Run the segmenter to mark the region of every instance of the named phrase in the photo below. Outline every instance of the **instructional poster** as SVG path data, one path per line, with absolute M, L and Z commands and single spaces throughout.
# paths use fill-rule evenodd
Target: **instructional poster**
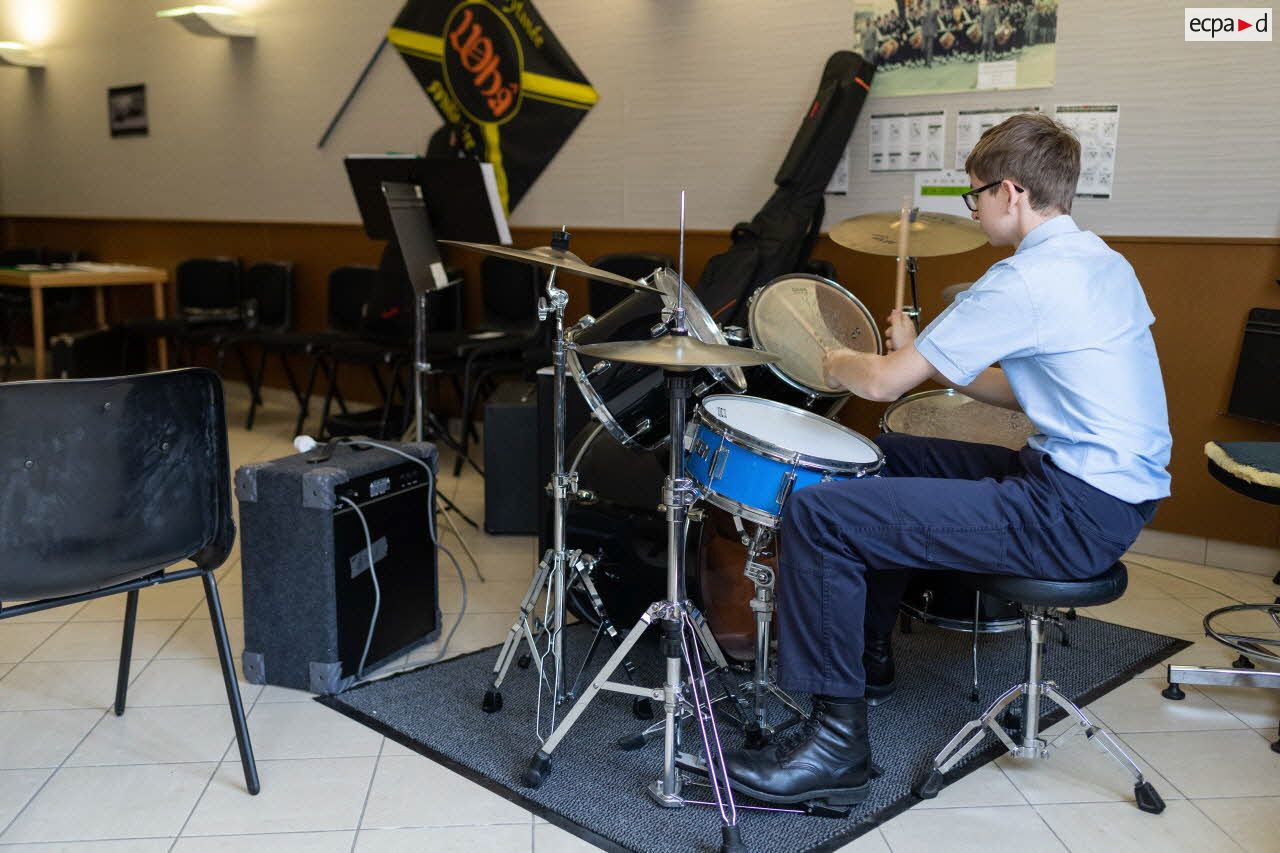
M 1026 106 L 1013 108 L 961 110 L 957 114 L 954 168 L 963 172 L 966 159 L 981 137 L 982 133 L 1013 115 L 1030 112 L 1039 112 L 1039 106 Z
M 1056 58 L 1056 30 L 1060 0 L 853 0 L 854 46 L 869 60 L 878 64 L 870 92 L 875 97 L 1051 87 L 1054 83 Z
M 945 135 L 945 110 L 915 113 L 873 114 L 870 118 L 871 136 L 869 152 L 869 168 L 871 172 L 936 170 L 944 167 Z
M 1118 105 L 1057 105 L 1054 118 L 1074 131 L 1081 144 L 1081 171 L 1076 191 L 1076 197 L 1108 198 L 1112 196 L 1115 172 L 1119 111 Z

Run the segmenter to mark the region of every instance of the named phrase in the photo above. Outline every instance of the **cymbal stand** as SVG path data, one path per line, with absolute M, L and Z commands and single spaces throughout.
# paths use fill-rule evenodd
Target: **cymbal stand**
M 567 348 L 564 317 L 569 295 L 555 283 L 559 267 L 552 267 L 546 286 L 546 297 L 539 300 L 538 315 L 540 322 L 554 317 L 555 331 L 553 349 L 554 380 L 553 469 L 548 487 L 553 502 L 553 541 L 541 560 L 494 666 L 492 683 L 484 695 L 482 710 L 493 714 L 502 708 L 501 687 L 522 640 L 527 643 L 531 660 L 535 664 L 539 682 L 535 731 L 541 740 L 541 715 L 544 686 L 548 686 L 551 700 L 551 727 L 555 727 L 557 708 L 573 696 L 565 687 L 564 627 L 566 608 L 566 573 L 572 574 L 568 582 L 582 585 L 605 630 L 616 637 L 590 575 L 596 560 L 578 550 L 568 551 L 565 539 L 567 503 L 578 491 L 577 471 L 565 472 L 566 420 L 566 380 Z M 551 248 L 568 251 L 570 235 L 563 228 L 552 235 Z M 531 616 L 538 601 L 545 592 L 544 617 L 536 627 Z M 642 717 L 647 706 L 637 702 L 633 710 Z M 627 660 L 626 670 L 629 675 L 635 670 Z M 545 638 L 545 646 L 540 645 L 539 637 Z
M 920 326 L 921 311 L 917 288 L 917 257 L 909 256 L 906 260 L 906 269 L 909 277 L 912 305 L 904 308 L 904 313 L 911 318 L 918 333 Z
M 521 779 L 526 786 L 539 788 L 551 770 L 551 755 L 601 689 L 660 700 L 664 709 L 664 745 L 661 777 L 648 786 L 648 793 L 661 807 L 682 808 L 686 803 L 681 794 L 683 779 L 677 767 L 680 735 L 679 719 L 682 703 L 691 702 L 702 740 L 716 805 L 722 820 L 722 853 L 745 851 L 738 826 L 736 806 L 724 763 L 723 752 L 702 666 L 700 631 L 693 618 L 697 613 L 685 595 L 685 540 L 687 515 L 698 494 L 692 480 L 685 475 L 683 436 L 692 381 L 687 372 L 665 370 L 671 424 L 670 469 L 664 482 L 662 507 L 666 514 L 668 541 L 667 599 L 651 604 L 595 678 L 530 761 Z M 608 680 L 653 621 L 661 622 L 660 650 L 667 664 L 662 688 L 646 688 Z M 670 322 L 670 335 L 687 335 L 682 292 Z M 684 197 L 681 193 L 680 272 L 683 281 Z M 683 678 L 687 668 L 691 679 Z

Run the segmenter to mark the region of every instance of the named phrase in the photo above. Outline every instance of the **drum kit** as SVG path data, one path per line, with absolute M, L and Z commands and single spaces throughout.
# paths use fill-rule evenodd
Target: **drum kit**
M 537 265 L 550 271 L 538 318 L 554 322 L 553 472 L 547 489 L 553 499 L 552 536 L 496 661 L 482 707 L 491 714 L 502 709 L 502 686 L 513 660 L 536 669 L 539 686 L 535 732 L 542 744 L 523 774 L 524 784 L 538 788 L 550 773 L 553 752 L 600 690 L 631 695 L 636 715 L 643 718 L 651 700 L 662 704 L 663 715 L 639 740 L 663 732 L 662 774 L 647 789 L 659 806 L 678 807 L 696 802 L 683 798 L 680 768 L 695 765 L 706 772 L 723 822 L 723 850 L 741 850 L 736 806 L 725 770 L 714 705 L 721 702 L 742 727 L 748 746 L 762 746 L 772 734 L 765 708 L 776 699 L 798 720 L 805 711 L 774 683 L 769 662 L 775 573 L 769 561 L 788 496 L 812 484 L 877 476 L 885 460 L 874 442 L 830 419 L 849 395 L 826 386 L 822 365 L 825 352 L 838 347 L 883 354 L 884 344 L 872 315 L 858 299 L 835 282 L 812 275 L 786 275 L 757 289 L 749 303 L 748 329 L 720 328 L 683 280 L 684 197 L 681 192 L 678 272 L 660 268 L 641 280 L 631 280 L 587 265 L 569 250 L 569 234 L 561 228 L 548 246 L 530 250 L 442 240 L 463 249 Z M 599 424 L 588 443 L 604 430 L 623 447 L 636 452 L 667 448 L 668 462 L 659 508 L 666 522 L 666 596 L 649 604 L 625 637 L 619 635 L 593 582 L 594 557 L 566 543 L 566 515 L 570 502 L 580 499 L 577 458 L 566 470 L 565 395 L 570 374 Z M 707 672 L 729 673 L 729 664 L 705 618 L 686 591 L 687 539 L 691 514 L 725 512 L 746 551 L 742 574 L 753 584 L 754 664 L 748 682 L 712 697 Z M 914 299 L 914 261 L 905 252 L 929 256 L 972 249 L 986 240 L 972 221 L 912 210 L 906 204 L 899 214 L 875 214 L 841 222 L 831 233 L 835 242 L 861 251 L 899 256 L 896 304 L 902 308 L 904 274 L 910 267 Z M 564 629 L 570 588 L 594 611 L 592 621 L 616 643 L 613 653 L 580 694 L 565 674 Z M 561 273 L 627 287 L 632 293 L 597 320 L 588 316 L 566 330 L 567 293 L 556 284 Z M 628 656 L 649 627 L 658 627 L 666 677 L 659 686 L 640 686 Z M 694 721 L 702 738 L 703 754 L 695 758 L 680 751 L 683 722 Z M 885 412 L 885 427 L 917 412 L 912 395 Z M 550 732 L 543 737 L 542 710 L 545 693 L 550 709 Z M 628 682 L 611 680 L 621 668 Z

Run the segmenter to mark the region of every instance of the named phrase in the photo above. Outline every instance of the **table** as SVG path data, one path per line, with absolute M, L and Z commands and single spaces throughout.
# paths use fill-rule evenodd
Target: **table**
M 165 288 L 168 278 L 167 270 L 149 267 L 100 264 L 94 268 L 29 270 L 0 268 L 0 285 L 29 288 L 31 292 L 35 379 L 41 379 L 46 377 L 47 345 L 44 330 L 44 309 L 42 293 L 45 289 L 76 287 L 95 287 L 95 300 L 96 316 L 99 326 L 106 327 L 104 287 L 150 285 L 152 289 L 154 312 L 157 318 L 165 317 Z M 163 338 L 159 342 L 160 368 L 167 368 L 167 346 Z

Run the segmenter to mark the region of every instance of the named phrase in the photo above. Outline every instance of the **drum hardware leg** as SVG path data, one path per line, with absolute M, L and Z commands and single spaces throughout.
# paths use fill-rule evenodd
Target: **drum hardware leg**
M 614 644 L 615 649 L 621 644 L 622 640 L 606 610 L 592 578 L 597 561 L 594 557 L 577 552 L 578 556 L 571 566 L 573 574 L 572 581 L 578 584 L 585 590 L 598 620 L 598 626 L 590 646 L 572 686 L 568 693 L 569 698 L 576 698 L 584 674 L 593 659 L 603 636 L 607 635 Z M 633 702 L 633 713 L 637 719 L 651 720 L 654 714 L 651 702 L 646 697 L 637 697 Z M 621 664 L 628 679 L 632 684 L 636 684 L 636 667 L 629 659 L 624 658 Z
M 976 703 L 979 699 L 979 674 L 978 651 L 978 639 L 980 622 L 981 599 L 982 595 L 981 590 L 975 590 L 975 597 L 971 638 L 972 674 L 973 678 L 969 701 Z
M 527 642 L 531 653 L 536 652 L 537 644 L 534 631 L 530 624 L 530 619 L 535 603 L 541 594 L 550 572 L 553 552 L 547 551 L 520 605 L 519 615 L 511 627 L 497 658 L 493 671 L 493 679 L 484 696 L 481 708 L 488 713 L 495 713 L 502 708 L 501 686 L 522 639 Z M 523 668 L 528 666 L 526 659 L 537 660 L 539 679 L 543 677 L 541 657 L 521 656 L 519 665 Z

